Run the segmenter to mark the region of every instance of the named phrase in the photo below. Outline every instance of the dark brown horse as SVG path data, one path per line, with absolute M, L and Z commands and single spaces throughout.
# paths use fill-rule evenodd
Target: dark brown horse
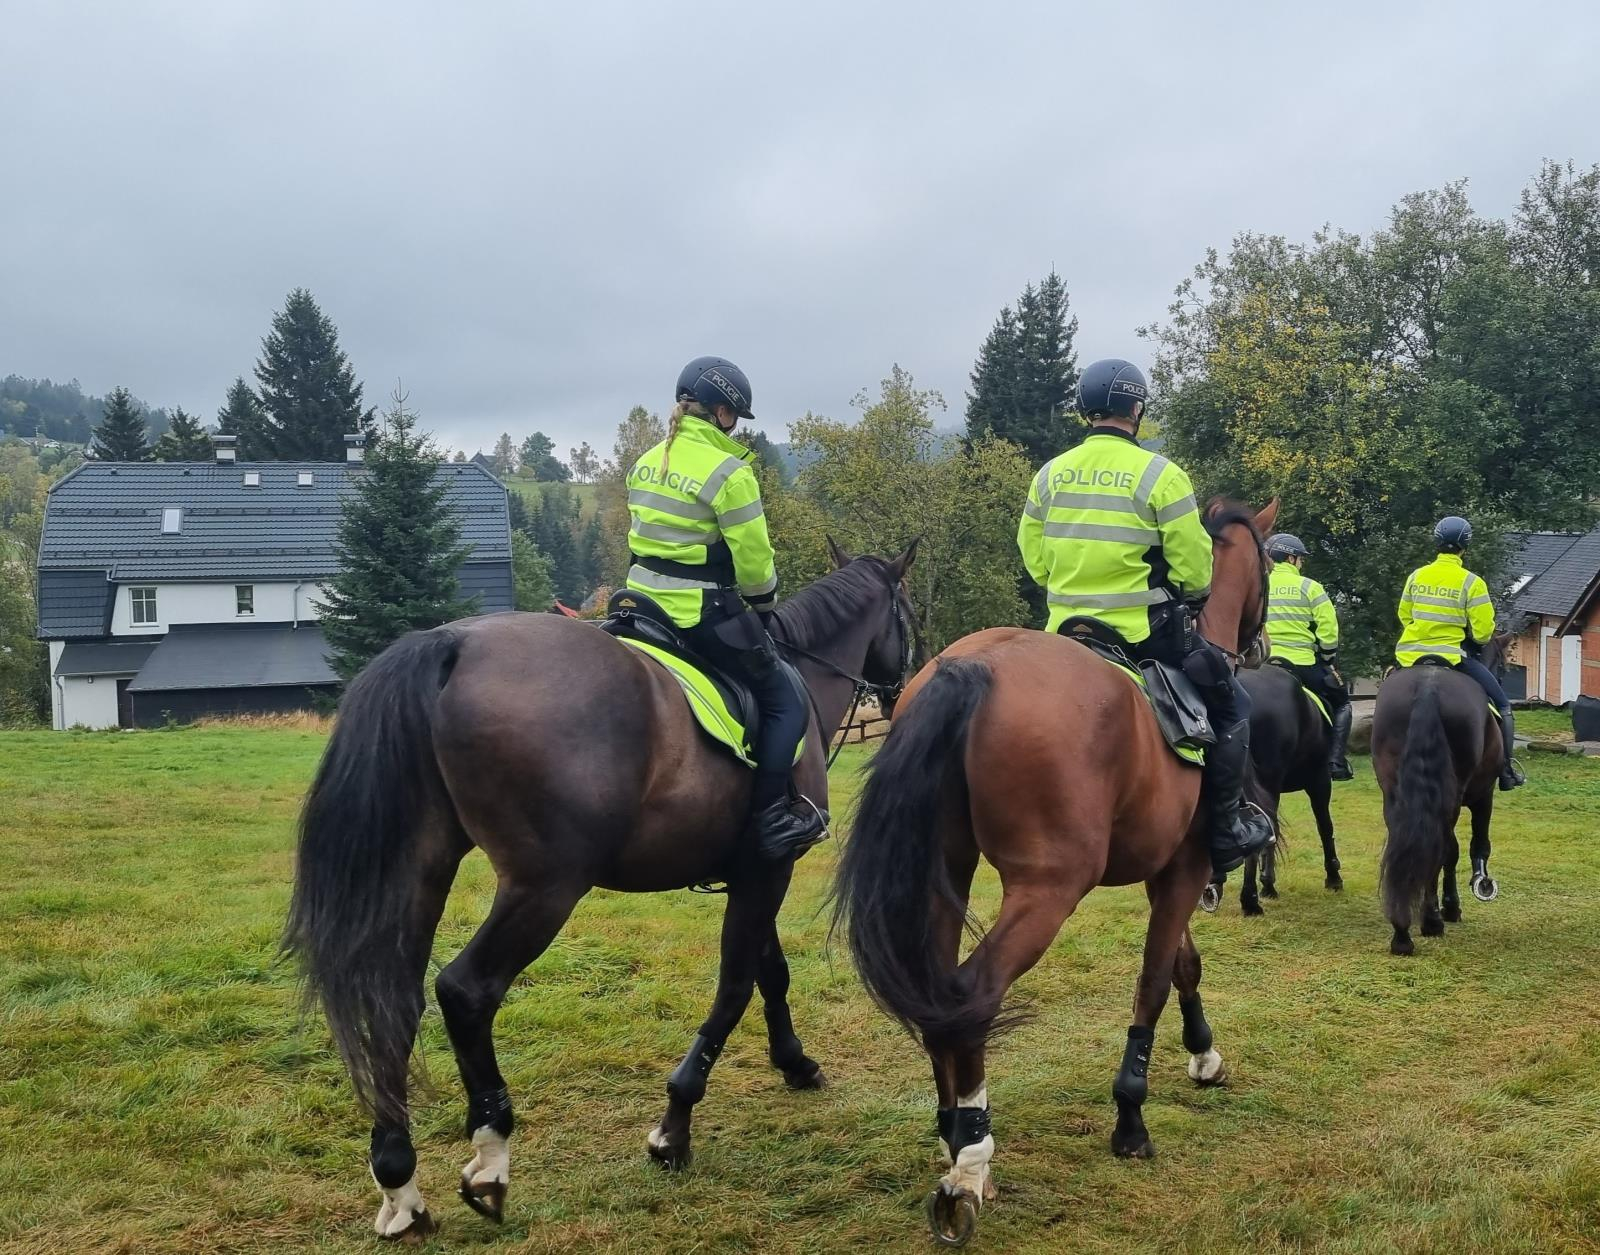
M 491 1039 L 494 1017 L 513 979 L 548 947 L 580 899 L 596 886 L 626 892 L 664 892 L 719 878 L 729 885 L 717 996 L 687 1055 L 669 1080 L 667 1111 L 647 1139 L 651 1156 L 672 1167 L 689 1160 L 692 1107 L 703 1097 L 711 1067 L 758 986 L 765 1005 L 771 1062 L 794 1088 L 818 1088 L 823 1075 L 794 1032 L 787 1003 L 789 977 L 775 922 L 793 867 L 753 858 L 748 770 L 701 733 L 677 684 L 664 669 L 590 624 L 546 614 L 506 614 L 466 620 L 403 638 L 353 680 L 304 809 L 285 948 L 300 959 L 309 997 L 320 1002 L 360 1099 L 374 1116 L 370 1167 L 384 1195 L 376 1227 L 384 1238 L 426 1235 L 434 1226 L 417 1186 L 407 1104 L 408 1063 L 424 1002 L 423 979 L 434 934 L 460 860 L 475 845 L 484 851 L 498 876 L 493 906 L 477 934 L 437 977 L 436 994 L 468 1097 L 466 1129 L 476 1153 L 462 1174 L 461 1197 L 477 1211 L 499 1220 L 508 1183 L 512 1107 Z M 913 629 L 902 583 L 916 546 L 891 561 L 833 553 L 838 569 L 779 608 L 774 628 L 809 684 L 815 712 L 796 782 L 801 793 L 826 806 L 825 740 L 862 684 L 896 694 L 912 664 Z
M 1445 923 L 1462 920 L 1456 873 L 1460 850 L 1454 830 L 1463 805 L 1471 812 L 1471 890 L 1480 901 L 1493 900 L 1499 888 L 1488 874 L 1491 820 L 1502 753 L 1500 727 L 1481 687 L 1469 677 L 1443 666 L 1417 665 L 1392 671 L 1380 686 L 1373 720 L 1372 759 L 1383 797 L 1387 837 L 1380 866 L 1385 913 L 1393 926 L 1390 953 L 1411 956 L 1415 949 L 1410 930 L 1420 901 L 1422 935 L 1444 936 Z
M 1330 724 L 1296 677 L 1282 666 L 1270 665 L 1240 672 L 1239 678 L 1251 697 L 1251 756 L 1257 784 L 1267 800 L 1266 808 L 1280 834 L 1280 800 L 1285 793 L 1304 792 L 1310 803 L 1323 850 L 1326 890 L 1339 892 L 1343 885 L 1330 806 L 1332 783 L 1328 759 L 1331 736 Z M 1240 908 L 1245 915 L 1263 915 L 1260 897 L 1277 898 L 1276 865 L 1282 836 L 1278 842 L 1245 862 L 1240 893 Z M 1223 878 L 1215 876 L 1201 904 L 1211 911 L 1218 905 Z
M 971 1237 L 980 1203 L 992 1194 L 990 1163 L 994 1150 L 986 1092 L 985 1043 L 1012 1018 L 1001 1011 L 1008 988 L 1039 960 L 1079 901 L 1097 886 L 1144 883 L 1152 907 L 1127 1046 L 1113 1089 L 1118 1115 L 1112 1146 L 1117 1155 L 1143 1157 L 1154 1152 L 1141 1115 L 1155 1025 L 1176 979 L 1193 1081 L 1217 1084 L 1225 1075 L 1200 999 L 1201 962 L 1187 924 L 1211 872 L 1200 797 L 1200 772 L 1169 751 L 1146 701 L 1129 677 L 1072 640 L 1028 629 L 993 629 L 960 640 L 917 676 L 868 776 L 838 874 L 837 911 L 857 968 L 877 1003 L 919 1036 L 931 1059 L 938 1093 L 940 1140 L 950 1167 L 928 1204 L 935 1236 L 954 1245 Z M 1259 541 L 1276 516 L 1276 502 L 1259 515 L 1220 502 L 1207 512 L 1216 557 L 1212 593 L 1200 623 L 1205 636 L 1234 654 L 1258 635 L 1264 618 L 1266 557 Z M 963 963 L 958 961 L 970 889 L 980 854 L 996 867 L 1004 890 L 998 918 Z

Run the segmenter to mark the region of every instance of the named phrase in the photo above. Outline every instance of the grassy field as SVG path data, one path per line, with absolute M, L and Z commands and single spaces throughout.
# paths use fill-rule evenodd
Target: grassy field
M 545 489 L 556 486 L 519 475 L 505 477 L 504 482 L 509 489 L 519 494 L 532 509 L 541 506 Z M 581 503 L 583 517 L 586 521 L 597 509 L 596 485 L 592 484 L 581 484 L 572 483 L 565 485 Z
M 1242 919 L 1232 891 L 1220 915 L 1197 918 L 1208 1008 L 1234 1079 L 1227 1090 L 1197 1091 L 1185 1079 L 1175 1006 L 1159 1031 L 1146 1116 L 1160 1153 L 1148 1163 L 1110 1157 L 1110 1082 L 1120 1054 L 1145 913 L 1138 890 L 1095 893 L 1024 985 L 1040 1015 L 990 1057 L 1000 1200 L 985 1212 L 975 1251 L 1578 1251 L 1600 1247 L 1600 856 L 1600 763 L 1539 755 L 1533 782 L 1502 807 L 1494 861 L 1503 894 L 1408 961 L 1391 959 L 1374 895 L 1379 805 L 1366 760 L 1335 800 L 1348 892 L 1327 896 L 1305 808 L 1290 803 L 1295 842 L 1265 919 Z M 319 1025 L 296 1025 L 291 978 L 272 958 L 289 879 L 292 813 L 321 746 L 320 731 L 222 729 L 122 734 L 5 734 L 0 745 L 0 1250 L 23 1252 L 371 1251 L 376 1195 L 365 1173 L 366 1131 Z M 424 1189 L 445 1227 L 430 1249 L 729 1251 L 929 1250 L 919 1205 L 938 1174 L 926 1061 L 867 1003 L 842 957 L 827 957 L 819 912 L 834 851 L 808 857 L 781 922 L 793 965 L 797 1027 L 833 1082 L 824 1093 L 788 1093 L 766 1066 L 758 1014 L 732 1038 L 699 1113 L 694 1167 L 674 1178 L 646 1161 L 643 1136 L 661 1111 L 665 1077 L 687 1045 L 712 991 L 719 899 L 593 895 L 559 941 L 514 989 L 498 1025 L 503 1064 L 529 1135 L 517 1141 L 507 1222 L 498 1232 L 454 1201 L 463 1105 L 436 1012 L 426 1018 L 424 1052 L 441 1092 L 416 1107 Z M 485 911 L 490 878 L 475 857 L 449 906 L 437 952 L 449 957 Z M 850 756 L 837 769 L 842 792 L 862 759 Z

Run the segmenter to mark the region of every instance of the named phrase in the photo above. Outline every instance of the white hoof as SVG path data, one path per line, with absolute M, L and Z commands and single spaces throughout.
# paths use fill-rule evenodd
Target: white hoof
M 1224 1064 L 1220 1053 L 1213 1049 L 1208 1049 L 1205 1053 L 1191 1055 L 1188 1064 L 1188 1074 L 1191 1080 L 1199 1084 L 1215 1084 L 1224 1076 Z
M 475 1156 L 463 1170 L 463 1180 L 473 1186 L 493 1184 L 509 1185 L 509 1140 L 490 1127 L 481 1127 L 473 1133 L 472 1142 L 476 1150 Z
M 383 1199 L 374 1227 L 378 1236 L 387 1240 L 395 1240 L 416 1232 L 423 1235 L 433 1232 L 435 1226 L 413 1175 L 412 1179 L 397 1189 L 381 1188 Z
M 965 1146 L 956 1157 L 954 1163 L 941 1179 L 941 1183 L 952 1193 L 966 1189 L 981 1203 L 994 1197 L 989 1166 L 995 1151 L 995 1143 L 991 1134 L 980 1142 Z M 947 1145 L 944 1149 L 947 1162 L 949 1158 Z

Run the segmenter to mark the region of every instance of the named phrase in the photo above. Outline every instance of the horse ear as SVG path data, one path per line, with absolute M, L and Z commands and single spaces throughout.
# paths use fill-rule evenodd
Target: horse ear
M 838 545 L 831 536 L 827 536 L 826 540 L 831 561 L 835 570 L 842 569 L 854 559 Z
M 1257 531 L 1263 535 L 1269 534 L 1273 531 L 1279 510 L 1280 498 L 1274 497 L 1270 503 L 1256 515 L 1254 521 Z
M 921 536 L 914 538 L 902 553 L 890 564 L 897 582 L 903 578 L 914 562 L 921 539 Z

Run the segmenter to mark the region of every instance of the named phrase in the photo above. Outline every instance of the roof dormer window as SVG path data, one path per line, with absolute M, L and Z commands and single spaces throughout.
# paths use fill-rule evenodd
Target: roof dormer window
M 182 511 L 181 507 L 165 507 L 162 512 L 162 522 L 161 531 L 163 535 L 176 535 L 181 533 Z
M 260 471 L 245 471 L 243 475 L 243 486 L 248 487 L 259 487 L 261 483 Z
M 308 487 L 313 485 L 314 481 L 314 473 L 311 471 L 303 470 L 298 472 L 297 479 L 298 486 L 303 487 Z

